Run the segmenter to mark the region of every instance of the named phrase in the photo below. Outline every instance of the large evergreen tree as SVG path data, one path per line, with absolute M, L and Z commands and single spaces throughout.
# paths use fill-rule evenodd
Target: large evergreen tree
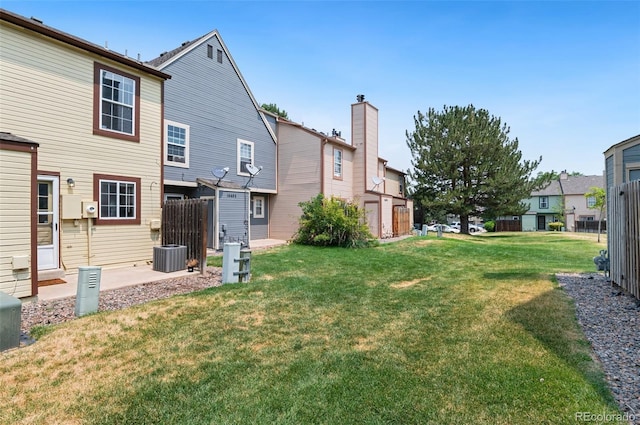
M 509 138 L 509 128 L 485 109 L 477 109 L 472 105 L 464 107 L 446 107 L 440 112 L 431 107 L 425 116 L 420 111 L 414 116 L 415 132 L 406 131 L 408 145 L 412 154 L 410 176 L 414 183 L 418 201 L 427 209 L 443 210 L 460 216 L 461 233 L 468 233 L 469 216 L 482 216 L 519 215 L 524 213 L 528 207 L 521 201 L 530 197 L 531 192 L 547 185 L 548 176 L 531 178 L 532 173 L 538 166 L 543 158 L 534 161 L 522 160 L 522 155 L 518 148 L 518 140 Z

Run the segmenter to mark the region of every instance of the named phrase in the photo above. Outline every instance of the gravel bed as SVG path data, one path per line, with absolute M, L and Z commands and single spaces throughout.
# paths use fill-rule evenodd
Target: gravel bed
M 618 287 L 614 286 L 601 274 L 556 274 L 559 284 L 575 302 L 577 318 L 583 330 L 604 370 L 608 384 L 625 417 L 632 424 L 640 424 L 640 301 L 625 293 Z M 596 414 L 600 412 L 590 412 Z
M 98 311 L 117 310 L 154 300 L 166 298 L 179 294 L 183 294 L 221 285 L 221 268 L 207 267 L 203 274 L 195 273 L 191 276 L 187 276 L 146 283 L 109 290 L 100 291 Z M 21 316 L 22 320 L 21 325 L 23 336 L 22 342 L 26 344 L 31 342 L 28 336 L 29 329 L 37 325 L 52 325 L 75 319 L 75 306 L 76 296 L 61 299 L 26 303 L 22 305 Z

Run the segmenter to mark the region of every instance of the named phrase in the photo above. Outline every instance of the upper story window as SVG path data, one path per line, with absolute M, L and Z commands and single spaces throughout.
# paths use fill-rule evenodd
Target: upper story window
M 94 174 L 94 200 L 96 196 L 99 203 L 99 217 L 95 224 L 140 224 L 140 217 L 139 213 L 140 203 L 140 179 L 138 178 Z
M 138 130 L 139 126 L 140 82 L 139 78 L 108 66 L 94 62 L 94 134 L 139 142 Z
M 208 58 L 213 58 L 213 46 L 211 45 L 207 45 L 207 54 Z
M 593 196 L 588 196 L 586 200 L 588 209 L 589 208 L 594 208 L 596 205 L 596 198 Z
M 222 63 L 223 61 L 223 57 L 222 50 L 218 49 L 217 52 L 217 61 L 218 63 Z
M 237 151 L 237 169 L 239 175 L 251 176 L 246 167 L 249 164 L 254 165 L 254 143 L 240 139 L 238 139 Z
M 333 172 L 334 178 L 342 178 L 343 152 L 341 149 L 338 149 L 334 148 L 333 153 L 334 160 L 333 163 Z
M 165 164 L 174 166 L 185 167 L 189 167 L 189 140 L 190 126 L 170 121 L 165 121 L 165 129 L 166 151 Z
M 540 196 L 539 199 L 539 208 L 542 209 L 548 209 L 549 207 L 549 201 L 548 196 Z

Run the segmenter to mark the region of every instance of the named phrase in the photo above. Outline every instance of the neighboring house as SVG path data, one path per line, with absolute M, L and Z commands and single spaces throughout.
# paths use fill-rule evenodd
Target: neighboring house
M 65 272 L 75 272 L 80 265 L 91 265 L 107 267 L 140 264 L 152 259 L 154 245 L 160 243 L 157 225 L 161 216 L 162 184 L 162 139 L 163 87 L 168 75 L 132 59 L 40 23 L 0 8 L 0 131 L 4 132 L 2 142 L 0 229 L 1 233 L 0 290 L 22 297 L 38 295 L 37 281 L 64 277 Z M 15 184 L 16 190 L 9 184 L 15 174 L 30 180 Z M 23 256 L 28 256 L 29 268 L 9 266 L 12 261 L 24 267 Z
M 225 242 L 240 242 L 248 246 L 251 240 L 267 238 L 269 233 L 269 205 L 277 191 L 276 180 L 277 173 L 275 119 L 266 115 L 260 108 L 218 32 L 214 30 L 152 60 L 148 64 L 172 76 L 165 86 L 165 148 L 163 162 L 165 199 L 207 198 L 209 207 L 208 244 L 209 248 L 222 249 Z
M 614 186 L 631 181 L 640 180 L 640 135 L 637 135 L 612 146 L 604 152 L 605 160 L 605 167 L 606 185 L 607 191 Z
M 379 238 L 393 237 L 393 220 L 398 208 L 408 208 L 412 212 L 412 202 L 405 198 L 405 173 L 387 166 L 387 161 L 378 157 L 378 110 L 359 96 L 357 102 L 351 106 L 352 122 L 352 143 L 347 143 L 336 130 L 329 135 L 281 118 L 277 118 L 278 152 L 278 194 L 270 205 L 271 225 L 270 237 L 290 240 L 297 230 L 302 212 L 298 203 L 308 201 L 320 193 L 328 197 L 333 196 L 357 203 L 366 212 L 367 222 L 373 235 Z
M 564 208 L 563 203 L 562 189 L 558 180 L 553 180 L 546 188 L 533 192 L 530 198 L 523 202 L 529 205 L 529 209 L 521 218 L 521 231 L 540 231 L 549 230 L 548 223 L 555 222 L 561 220 Z
M 633 294 L 636 298 L 640 299 L 640 216 L 638 212 L 640 208 L 640 134 L 612 146 L 604 152 L 605 160 L 605 173 L 607 196 L 607 216 L 608 252 L 610 263 L 610 275 L 611 281 Z
M 566 220 L 565 227 L 567 231 L 575 231 L 575 221 L 596 221 L 605 219 L 605 213 L 601 218 L 599 209 L 594 209 L 596 200 L 595 197 L 585 197 L 592 187 L 604 188 L 604 180 L 603 176 L 594 175 L 586 176 L 571 176 L 563 171 L 560 175 L 560 182 L 562 193 L 564 198 L 565 216 Z

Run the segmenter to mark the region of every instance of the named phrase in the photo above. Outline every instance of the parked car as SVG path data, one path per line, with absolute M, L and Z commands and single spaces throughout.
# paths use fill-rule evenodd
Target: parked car
M 479 226 L 471 223 L 470 222 L 468 226 L 469 230 L 469 233 L 481 232 L 485 232 L 486 231 L 483 226 Z M 460 230 L 460 222 L 455 222 L 451 224 L 451 227 Z
M 429 231 L 437 232 L 439 225 L 442 229 L 442 233 L 460 233 L 459 229 L 458 229 L 446 224 L 435 224 L 427 227 Z

